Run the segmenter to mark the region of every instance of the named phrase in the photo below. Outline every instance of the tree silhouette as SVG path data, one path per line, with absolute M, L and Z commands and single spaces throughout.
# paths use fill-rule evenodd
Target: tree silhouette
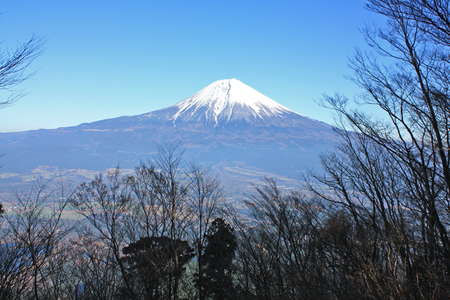
M 185 264 L 188 263 L 193 256 L 193 250 L 186 241 L 168 238 L 169 237 L 145 237 L 123 248 L 123 254 L 126 255 L 122 259 L 127 268 L 127 275 L 134 285 L 136 295 L 141 295 L 143 299 L 170 299 L 176 296 L 171 293 L 174 282 L 178 281 L 183 273 Z
M 361 280 L 365 285 L 365 293 L 379 299 L 448 299 L 450 266 L 450 233 L 449 229 L 450 201 L 450 98 L 449 87 L 450 14 L 448 0 L 367 0 L 368 9 L 386 17 L 386 26 L 365 29 L 368 50 L 356 52 L 350 61 L 350 66 L 354 72 L 353 80 L 362 90 L 355 100 L 338 95 L 326 98 L 326 103 L 337 112 L 341 127 L 342 144 L 335 153 L 325 156 L 322 161 L 326 173 L 316 177 L 317 181 L 312 188 L 318 196 L 343 209 L 350 216 L 356 228 L 362 228 L 370 237 L 355 255 L 360 260 Z M 374 107 L 378 115 L 369 115 L 359 107 Z
M 232 299 L 235 294 L 235 290 L 232 278 L 232 272 L 233 260 L 237 244 L 233 228 L 222 219 L 220 218 L 216 218 L 211 225 L 207 235 L 207 245 L 202 258 L 204 265 L 203 275 L 202 278 L 197 277 L 197 282 L 201 291 L 208 297 L 219 300 L 228 299 Z
M 13 51 L 0 50 L 0 90 L 11 92 L 11 89 L 25 80 L 29 77 L 26 72 L 33 61 L 40 53 L 42 46 L 42 40 L 34 36 L 33 36 Z M 21 96 L 15 92 L 8 95 L 0 98 L 0 107 L 11 103 Z

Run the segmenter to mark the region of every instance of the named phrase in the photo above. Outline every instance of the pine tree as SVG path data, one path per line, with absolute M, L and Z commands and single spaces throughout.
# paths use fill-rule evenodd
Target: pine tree
M 193 250 L 186 241 L 168 238 L 169 237 L 145 237 L 129 245 L 122 250 L 125 256 L 121 259 L 127 267 L 128 275 L 136 285 L 135 289 L 140 291 L 136 293 L 144 295 L 144 299 L 167 299 L 176 298 L 178 282 L 181 277 L 186 265 L 192 257 Z
M 211 227 L 207 234 L 207 244 L 202 258 L 204 263 L 203 278 L 198 278 L 197 281 L 199 288 L 205 296 L 217 300 L 232 299 L 235 295 L 235 290 L 232 277 L 233 260 L 237 246 L 233 228 L 222 219 L 217 217 L 213 222 Z

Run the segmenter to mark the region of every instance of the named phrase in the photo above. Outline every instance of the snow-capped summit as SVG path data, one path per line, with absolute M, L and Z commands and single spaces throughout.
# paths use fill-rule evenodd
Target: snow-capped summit
M 234 78 L 215 81 L 184 100 L 166 108 L 150 112 L 139 116 L 141 122 L 166 122 L 175 127 L 179 125 L 196 127 L 203 126 L 216 128 L 233 127 L 231 128 L 246 126 L 291 128 L 328 127 L 330 126 L 324 123 L 310 119 L 295 112 L 278 103 L 242 82 Z
M 236 79 L 217 80 L 202 89 L 192 96 L 176 104 L 177 111 L 172 115 L 171 119 L 175 122 L 179 120 L 186 121 L 202 121 L 211 124 L 227 123 L 231 121 L 261 121 L 268 118 L 279 117 L 286 113 L 291 114 L 295 113 L 287 108 L 269 98 L 251 87 Z

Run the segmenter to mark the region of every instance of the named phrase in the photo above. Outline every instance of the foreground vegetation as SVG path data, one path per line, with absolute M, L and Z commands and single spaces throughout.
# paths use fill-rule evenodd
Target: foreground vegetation
M 356 184 L 349 189 L 328 177 L 327 186 L 336 190 L 312 188 L 307 196 L 300 192 L 286 192 L 279 189 L 274 181 L 269 180 L 244 202 L 245 209 L 238 211 L 228 204 L 217 181 L 197 168 L 181 168 L 182 162 L 176 152 L 168 151 L 152 164 L 139 166 L 132 175 L 123 175 L 117 170 L 81 185 L 69 195 L 62 194 L 63 190 L 38 189 L 19 198 L 18 205 L 2 218 L 0 286 L 0 299 L 446 299 L 449 290 L 447 249 L 440 240 L 438 228 L 429 228 L 426 213 L 419 214 L 419 203 L 408 198 L 391 198 L 387 191 L 382 195 L 369 197 L 362 192 L 387 183 L 354 177 L 354 181 L 360 180 L 368 186 L 358 191 Z M 72 223 L 62 219 L 62 213 L 69 207 L 83 217 Z M 347 172 L 357 172 L 360 168 L 351 168 Z M 349 199 L 338 193 L 350 193 Z M 51 202 L 58 197 L 66 201 Z M 381 170 L 376 176 L 386 176 Z M 315 180 L 325 181 L 324 176 Z
M 197 167 L 184 167 L 179 155 L 172 151 L 165 151 L 152 164 L 139 166 L 132 175 L 121 175 L 119 170 L 83 184 L 68 194 L 62 189 L 55 191 L 40 188 L 18 198 L 18 205 L 2 215 L 0 242 L 0 299 L 331 299 L 447 299 L 450 294 L 450 185 L 449 86 L 448 73 L 450 34 L 447 0 L 368 0 L 369 8 L 389 19 L 386 29 L 366 30 L 368 44 L 376 54 L 357 52 L 350 64 L 363 94 L 358 103 L 373 105 L 385 116 L 376 121 L 360 112 L 351 110 L 352 101 L 341 96 L 327 97 L 326 101 L 341 117 L 342 146 L 335 153 L 323 157 L 324 174 L 309 177 L 309 189 L 295 192 L 282 190 L 270 179 L 244 202 L 245 209 L 238 210 L 227 204 L 219 182 Z M 73 208 L 82 217 L 81 221 L 69 223 L 61 217 L 67 207 Z M 374 59 L 381 54 L 383 65 Z

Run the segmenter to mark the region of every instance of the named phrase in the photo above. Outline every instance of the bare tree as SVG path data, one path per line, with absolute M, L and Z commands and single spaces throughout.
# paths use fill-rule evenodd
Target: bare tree
M 15 51 L 0 50 L 0 91 L 8 93 L 6 96 L 0 96 L 0 108 L 12 103 L 22 96 L 11 89 L 16 86 L 28 78 L 30 74 L 25 73 L 33 61 L 40 53 L 43 45 L 43 41 L 35 36 L 33 36 L 25 42 L 14 50 Z M 3 208 L 0 203 L 0 213 L 3 212 Z
M 217 203 L 222 197 L 221 190 L 217 181 L 207 175 L 199 168 L 183 168 L 181 153 L 175 148 L 165 148 L 153 162 L 138 166 L 132 174 L 122 175 L 119 170 L 112 171 L 107 177 L 99 176 L 94 181 L 80 185 L 72 198 L 71 202 L 87 223 L 87 229 L 97 242 L 110 250 L 109 255 L 114 258 L 112 268 L 119 272 L 122 283 L 121 294 L 141 300 L 151 294 L 158 299 L 179 299 L 181 292 L 181 285 L 184 281 L 181 277 L 191 259 L 189 255 L 181 255 L 181 250 L 189 252 L 191 242 L 197 253 L 201 252 L 207 230 L 212 218 L 216 216 L 218 209 Z M 149 278 L 155 278 L 159 274 L 160 279 L 151 284 L 143 281 Z M 106 268 L 100 268 L 105 276 L 109 274 Z M 156 254 L 161 258 L 156 260 Z M 81 234 L 86 238 L 88 234 Z M 147 257 L 150 253 L 153 257 Z
M 40 53 L 42 48 L 42 40 L 34 36 L 33 36 L 21 45 L 11 52 L 5 51 L 7 50 L 0 51 L 0 90 L 9 92 L 9 94 L 0 100 L 0 107 L 14 102 L 21 94 L 13 93 L 11 89 L 25 80 L 29 77 L 29 73 L 26 72 L 33 61 Z
M 109 300 L 116 299 L 119 294 L 123 284 L 119 267 L 116 262 L 116 259 L 112 248 L 107 246 L 100 240 L 96 236 L 91 230 L 85 228 L 80 230 L 77 236 L 70 241 L 72 245 L 71 251 L 67 258 L 69 264 L 68 271 L 70 274 L 71 284 L 70 288 L 72 299 L 92 299 Z
M 441 299 L 449 291 L 450 257 L 449 230 L 450 220 L 450 152 L 449 52 L 450 30 L 448 1 L 420 0 L 368 0 L 368 8 L 387 17 L 388 22 L 384 28 L 366 30 L 365 35 L 372 52 L 357 51 L 350 64 L 354 72 L 354 81 L 363 90 L 363 95 L 355 100 L 357 104 L 373 106 L 384 114 L 384 118 L 377 120 L 360 111 L 349 108 L 350 100 L 341 96 L 327 97 L 326 101 L 339 115 L 341 119 L 343 143 L 339 153 L 323 158 L 326 175 L 315 177 L 322 187 L 310 186 L 315 193 L 346 211 L 356 226 L 371 236 L 371 241 L 365 251 L 372 254 L 366 260 L 362 281 L 368 293 L 379 299 Z M 391 280 L 383 280 L 388 274 L 392 274 Z M 377 60 L 377 56 L 382 58 L 382 64 Z
M 129 210 L 131 196 L 129 190 L 120 174 L 118 169 L 110 172 L 105 179 L 101 175 L 91 182 L 81 184 L 75 192 L 71 199 L 71 203 L 84 218 L 92 229 L 91 233 L 97 242 L 110 250 L 111 254 L 114 258 L 114 263 L 120 271 L 124 285 L 129 295 L 134 295 L 132 284 L 127 278 L 125 267 L 121 259 L 122 253 L 122 249 L 128 242 L 124 227 L 126 214 Z
M 0 299 L 4 300 L 9 299 L 19 299 L 26 292 L 30 285 L 30 277 L 32 266 L 29 255 L 22 245 L 15 243 L 14 237 L 9 230 L 3 227 L 1 231 L 0 250 Z
M 321 249 L 316 240 L 323 222 L 326 216 L 323 206 L 299 193 L 282 191 L 273 180 L 268 180 L 265 185 L 257 187 L 257 192 L 246 201 L 248 220 L 241 215 L 234 218 L 234 225 L 238 239 L 238 251 L 236 261 L 237 274 L 241 299 L 333 299 L 326 297 L 329 292 L 327 285 L 328 280 L 325 266 L 321 256 Z
M 63 190 L 56 191 L 40 184 L 35 187 L 18 195 L 14 206 L 8 214 L 4 216 L 5 222 L 1 253 L 7 255 L 7 270 L 15 277 L 19 276 L 21 282 L 14 282 L 12 291 L 17 299 L 31 295 L 34 299 L 48 298 L 47 294 L 56 283 L 51 281 L 55 278 L 55 270 L 52 265 L 61 254 L 63 250 L 61 244 L 70 228 L 63 223 L 62 215 L 67 203 Z
M 193 165 L 190 169 L 187 174 L 189 181 L 189 190 L 188 195 L 189 207 L 192 217 L 192 221 L 189 230 L 189 235 L 196 253 L 197 259 L 196 274 L 198 299 L 202 300 L 206 297 L 201 289 L 202 281 L 205 280 L 204 275 L 204 267 L 203 256 L 206 244 L 207 234 L 214 219 L 220 214 L 220 210 L 224 204 L 224 198 L 222 189 L 218 181 L 210 175 L 206 174 L 205 170 Z

